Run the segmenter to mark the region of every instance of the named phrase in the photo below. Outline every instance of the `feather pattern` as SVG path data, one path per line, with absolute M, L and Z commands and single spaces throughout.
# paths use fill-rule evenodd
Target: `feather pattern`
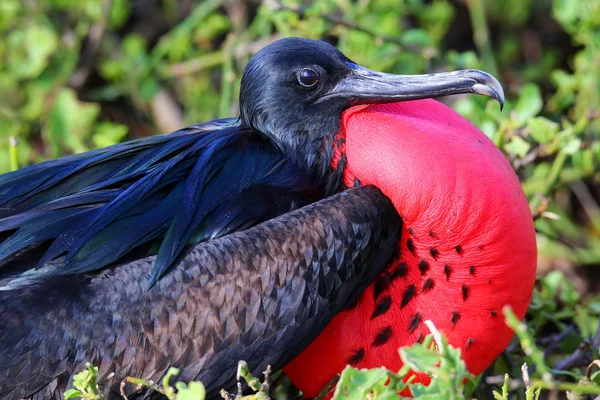
M 0 244 L 0 280 L 7 288 L 41 279 L 53 275 L 68 275 L 99 270 L 135 251 L 158 254 L 149 283 L 153 284 L 172 266 L 186 246 L 256 224 L 313 201 L 322 196 L 322 188 L 306 177 L 266 139 L 256 132 L 240 126 L 236 119 L 225 119 L 197 125 L 169 134 L 135 140 L 107 148 L 44 163 L 0 176 L 0 232 L 10 236 Z M 25 263 L 18 261 L 23 252 L 36 253 Z
M 398 244 L 401 221 L 389 199 L 373 186 L 364 186 L 343 192 L 242 231 L 201 243 L 185 250 L 181 260 L 148 291 L 145 283 L 153 271 L 154 257 L 116 264 L 95 273 L 46 277 L 43 282 L 0 292 L 0 398 L 11 400 L 26 398 L 60 399 L 74 372 L 84 369 L 86 360 L 99 367 L 99 377 L 105 391 L 116 390 L 123 377 L 132 376 L 158 381 L 172 365 L 181 368 L 180 381 L 201 380 L 206 386 L 209 399 L 217 398 L 220 388 L 231 389 L 235 382 L 236 365 L 239 359 L 246 360 L 256 377 L 270 364 L 276 371 L 290 361 L 315 337 L 336 314 L 357 297 L 385 266 Z M 253 189 L 254 196 L 273 196 L 274 190 Z M 213 222 L 225 219 L 224 214 L 216 212 Z M 107 376 L 114 372 L 116 377 L 107 383 Z

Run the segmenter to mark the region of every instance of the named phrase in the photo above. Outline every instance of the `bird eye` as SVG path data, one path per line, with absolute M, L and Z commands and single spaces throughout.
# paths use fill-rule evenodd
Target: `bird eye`
M 297 78 L 300 85 L 307 88 L 313 87 L 318 81 L 318 76 L 317 72 L 312 69 L 306 68 L 304 68 L 297 73 Z

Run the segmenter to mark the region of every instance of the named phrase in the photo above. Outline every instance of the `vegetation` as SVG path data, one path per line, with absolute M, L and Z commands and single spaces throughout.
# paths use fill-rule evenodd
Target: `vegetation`
M 152 1 L 116 0 L 4 0 L 0 1 L 0 145 L 0 173 L 21 166 L 146 135 L 168 132 L 192 123 L 236 114 L 240 76 L 250 56 L 270 41 L 288 35 L 327 39 L 357 62 L 377 70 L 407 74 L 461 68 L 481 68 L 498 76 L 504 85 L 508 100 L 503 112 L 482 97 L 467 96 L 444 100 L 480 127 L 508 157 L 520 177 L 537 224 L 539 253 L 539 282 L 524 326 L 508 318 L 519 337 L 482 377 L 469 378 L 456 350 L 439 341 L 437 352 L 422 344 L 399 353 L 412 366 L 438 376 L 430 388 L 412 388 L 417 398 L 432 399 L 449 390 L 458 397 L 537 398 L 538 393 L 569 392 L 569 399 L 597 393 L 600 376 L 596 371 L 600 334 L 597 329 L 600 306 L 597 280 L 600 263 L 600 37 L 600 0 L 359 0 L 314 0 L 308 3 L 294 0 L 233 1 L 217 0 Z M 388 399 L 391 392 L 380 385 L 387 380 L 401 389 L 401 374 L 384 370 L 359 371 L 348 368 L 343 374 L 335 396 L 347 398 L 348 386 Z M 76 376 L 72 397 L 95 398 L 95 375 L 93 367 Z M 201 396 L 201 385 L 177 386 L 178 400 Z M 174 396 L 167 379 L 159 387 Z

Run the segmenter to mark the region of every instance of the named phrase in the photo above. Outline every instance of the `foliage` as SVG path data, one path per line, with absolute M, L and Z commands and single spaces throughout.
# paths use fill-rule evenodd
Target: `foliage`
M 176 368 L 171 367 L 167 372 L 161 381 L 160 385 L 153 382 L 137 378 L 128 377 L 120 384 L 123 389 L 126 383 L 135 384 L 137 388 L 145 387 L 160 392 L 169 400 L 204 400 L 206 392 L 204 386 L 201 382 L 191 382 L 188 384 L 181 382 L 177 382 L 174 387 L 170 385 L 170 380 L 181 372 Z M 98 373 L 98 367 L 88 364 L 87 369 L 73 376 L 73 383 L 74 389 L 67 390 L 64 394 L 65 400 L 80 398 L 90 400 L 104 400 L 105 398 L 100 389 L 97 381 Z
M 598 355 L 600 336 L 597 331 L 600 302 L 594 277 L 600 261 L 600 139 L 600 0 L 355 0 L 268 0 L 238 1 L 214 0 L 158 1 L 108 0 L 1 0 L 0 9 L 0 147 L 0 173 L 21 166 L 146 135 L 171 131 L 191 123 L 237 114 L 237 98 L 241 75 L 250 55 L 274 39 L 291 35 L 329 40 L 356 62 L 377 70 L 407 74 L 466 68 L 481 68 L 498 76 L 506 89 L 507 100 L 504 111 L 483 97 L 461 96 L 443 100 L 480 127 L 508 157 L 520 177 L 537 223 L 540 277 L 526 321 L 527 327 L 512 325 L 520 336 L 484 375 L 472 395 L 481 398 L 532 398 L 537 389 L 574 391 L 570 385 L 582 387 L 600 379 L 588 366 Z M 385 370 L 358 371 L 347 369 L 341 383 L 375 383 L 398 375 Z M 95 370 L 91 367 L 74 377 L 74 396 L 95 396 Z M 427 354 L 431 349 L 418 345 L 403 354 Z M 525 388 L 521 367 L 526 361 L 529 380 Z M 201 392 L 200 386 L 190 384 L 186 390 Z
M 80 398 L 92 400 L 102 400 L 104 396 L 101 395 L 97 384 L 98 367 L 92 365 L 87 362 L 87 369 L 78 373 L 73 376 L 73 386 L 76 388 L 67 390 L 64 394 L 65 400 Z
M 445 337 L 435 330 L 431 323 L 427 321 L 433 332 L 424 339 L 422 343 L 417 343 L 411 347 L 403 347 L 399 349 L 399 355 L 405 366 L 396 374 L 384 368 L 358 370 L 348 365 L 342 374 L 333 397 L 333 400 L 374 398 L 379 399 L 393 399 L 398 398 L 398 393 L 404 395 L 426 400 L 440 398 L 453 399 L 465 399 L 466 382 L 471 382 L 475 379 L 467 370 L 466 366 L 461 357 L 461 351 L 449 345 Z M 413 383 L 411 371 L 428 374 L 431 378 L 431 383 L 426 386 L 421 383 Z
M 399 355 L 404 365 L 397 374 L 385 368 L 357 369 L 348 365 L 341 374 L 333 395 L 332 400 L 354 400 L 367 399 L 390 400 L 400 398 L 416 398 L 424 400 L 442 399 L 463 400 L 470 398 L 477 384 L 477 379 L 469 373 L 461 356 L 461 350 L 449 345 L 445 336 L 436 330 L 431 321 L 424 322 L 431 329 L 432 334 L 425 337 L 423 342 L 399 349 Z M 569 374 L 577 379 L 577 383 L 558 382 L 557 376 L 561 371 L 553 371 L 546 365 L 543 352 L 537 347 L 530 328 L 518 319 L 508 305 L 503 311 L 508 325 L 516 332 L 516 336 L 526 356 L 526 360 L 536 366 L 535 376 L 531 377 L 527 361 L 521 367 L 521 380 L 511 379 L 508 373 L 504 374 L 501 391 L 493 390 L 493 397 L 497 400 L 509 400 L 509 386 L 526 400 L 538 400 L 543 389 L 558 392 L 565 392 L 571 397 L 587 394 L 600 395 L 600 387 L 596 382 L 600 377 L 600 371 L 591 374 L 592 366 L 600 367 L 600 361 L 596 360 L 589 365 L 584 375 Z M 127 377 L 124 382 L 136 384 L 138 388 L 146 387 L 164 394 L 168 400 L 204 400 L 205 396 L 204 386 L 199 382 L 191 382 L 187 385 L 181 382 L 177 382 L 174 389 L 168 382 L 180 372 L 177 368 L 170 368 L 160 385 L 142 379 Z M 223 399 L 269 400 L 270 369 L 265 370 L 265 381 L 261 382 L 251 374 L 245 361 L 240 361 L 238 367 L 238 381 L 241 377 L 254 393 L 243 397 L 241 391 L 235 397 L 224 391 L 220 392 Z M 65 392 L 65 399 L 80 398 L 94 400 L 103 400 L 96 382 L 98 368 L 88 364 L 88 369 L 74 376 L 74 388 Z M 428 385 L 413 382 L 414 375 L 412 371 L 425 374 L 432 380 Z

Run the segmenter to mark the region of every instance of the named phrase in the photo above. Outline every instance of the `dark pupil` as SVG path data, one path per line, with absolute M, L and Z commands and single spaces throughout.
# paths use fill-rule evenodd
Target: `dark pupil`
M 316 72 L 312 70 L 308 69 L 304 69 L 300 71 L 299 75 L 299 79 L 300 83 L 304 86 L 312 86 L 316 84 L 318 80 L 318 77 Z

